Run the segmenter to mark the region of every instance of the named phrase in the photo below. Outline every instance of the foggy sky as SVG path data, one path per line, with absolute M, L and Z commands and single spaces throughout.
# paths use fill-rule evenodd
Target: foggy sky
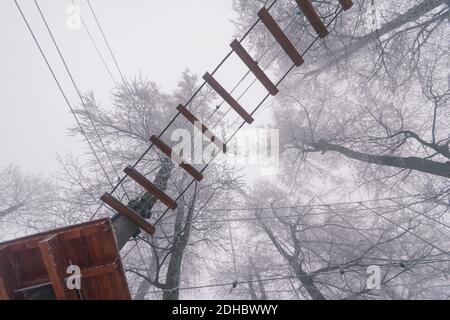
M 169 92 L 174 89 L 181 73 L 186 68 L 200 75 L 214 67 L 227 52 L 234 33 L 234 27 L 230 21 L 234 16 L 231 6 L 233 0 L 125 0 L 91 0 L 125 76 L 130 77 L 140 74 L 161 85 L 162 90 Z M 74 120 L 12 0 L 0 1 L 0 37 L 1 41 L 0 62 L 0 85 L 2 96 L 0 108 L 0 167 L 13 163 L 28 172 L 49 174 L 57 171 L 56 155 L 70 152 L 79 156 L 88 147 L 81 137 L 67 137 L 67 126 L 74 126 Z M 39 3 L 50 25 L 81 91 L 93 89 L 101 104 L 109 104 L 109 90 L 113 83 L 84 30 L 68 30 L 66 9 L 71 5 L 71 0 L 40 0 Z M 32 0 L 21 0 L 20 3 L 73 105 L 79 101 L 34 5 Z M 85 1 L 79 0 L 81 12 L 103 53 L 117 81 L 119 76 L 96 27 Z

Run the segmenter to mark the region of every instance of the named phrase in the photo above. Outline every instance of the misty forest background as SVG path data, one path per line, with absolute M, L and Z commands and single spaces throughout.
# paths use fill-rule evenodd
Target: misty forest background
M 314 46 L 305 58 L 306 63 L 291 74 L 283 84 L 279 95 L 265 107 L 272 113 L 271 127 L 280 130 L 280 170 L 278 176 L 257 179 L 248 184 L 242 168 L 221 156 L 205 173 L 205 178 L 182 197 L 178 209 L 163 218 L 154 237 L 140 233 L 128 241 L 121 253 L 134 299 L 218 298 L 222 299 L 450 299 L 450 147 L 450 0 L 355 0 L 355 6 L 332 23 L 329 36 Z M 185 102 L 199 86 L 201 77 L 186 71 L 180 78 L 176 92 L 161 92 L 156 79 L 147 79 L 147 75 L 137 75 L 111 89 L 111 101 L 99 104 L 93 91 L 84 93 L 85 108 L 77 105 L 76 112 L 85 131 L 106 168 L 108 180 L 91 151 L 79 158 L 69 154 L 60 156 L 58 172 L 52 177 L 29 175 L 13 164 L 0 170 L 0 241 L 89 220 L 99 205 L 99 198 L 117 179 L 117 173 L 109 164 L 109 156 L 115 167 L 121 169 L 135 162 L 148 145 L 150 136 L 161 131 L 176 111 L 176 105 Z M 191 178 L 153 150 L 137 168 L 172 195 L 178 194 Z M 283 74 L 291 62 L 280 55 L 268 30 L 257 28 L 245 44 L 263 67 L 270 63 L 275 76 Z M 297 12 L 295 1 L 280 0 L 272 13 L 292 39 L 301 39 L 299 47 L 310 43 L 315 36 L 304 16 Z M 165 207 L 142 195 L 142 190 L 128 179 L 120 192 L 124 201 L 152 221 Z M 233 6 L 237 14 L 236 35 L 240 36 L 252 25 L 265 1 L 235 0 Z M 191 104 L 196 116 L 213 124 L 225 110 L 221 110 L 208 120 L 218 98 L 204 89 Z M 381 290 L 370 290 L 366 288 L 367 267 L 374 265 L 381 267 Z M 340 8 L 338 0 L 312 1 L 323 17 L 329 20 Z M 104 207 L 96 217 L 111 217 L 113 213 Z M 82 137 L 79 127 L 73 126 L 69 133 Z M 189 125 L 180 121 L 178 127 Z

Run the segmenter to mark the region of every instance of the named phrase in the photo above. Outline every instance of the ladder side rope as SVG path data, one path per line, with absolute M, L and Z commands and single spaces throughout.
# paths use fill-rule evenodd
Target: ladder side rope
M 283 51 L 283 49 L 280 49 L 280 50 L 266 65 L 262 70 L 265 71 L 271 66 L 280 55 Z M 258 79 L 256 77 L 245 89 L 236 100 L 240 101 L 243 96 L 247 93 Z M 233 108 L 229 107 L 227 111 L 223 113 L 223 115 L 218 119 L 216 123 L 213 127 L 214 128 L 219 125 L 219 124 L 231 110 Z M 262 56 L 257 62 L 258 64 L 266 54 L 272 49 L 274 45 L 278 43 L 277 40 L 273 41 L 271 46 L 264 52 Z M 289 24 L 283 31 L 287 31 L 296 19 L 297 15 L 294 15 L 294 17 Z M 299 31 L 299 30 L 294 34 L 297 35 Z M 249 70 L 247 74 L 248 75 L 251 71 Z M 297 41 L 297 45 L 298 43 L 300 41 Z
M 278 41 L 273 41 L 271 45 L 267 48 L 260 58 L 255 63 L 259 63 L 265 56 L 273 47 Z M 234 92 L 237 88 L 245 79 L 251 72 L 251 70 L 248 70 L 239 82 L 235 86 L 230 92 L 230 94 Z M 258 79 L 256 78 L 235 101 L 239 101 L 256 81 Z M 216 138 L 214 142 L 215 142 L 219 149 L 222 149 L 223 145 L 224 154 L 226 151 L 226 145 L 222 141 L 218 142 Z M 205 123 L 218 111 L 225 101 L 224 99 L 221 104 L 217 106 L 215 110 L 209 116 Z M 232 108 L 231 106 L 220 118 L 214 126 L 214 129 Z M 289 28 L 293 23 L 298 15 L 294 15 L 293 19 L 290 22 L 284 29 L 284 31 L 289 29 Z M 264 68 L 265 70 L 275 61 L 277 57 L 273 58 Z M 214 90 L 213 87 L 207 95 L 208 95 Z M 206 96 L 201 100 L 204 101 Z M 269 6 L 270 9 L 273 6 Z M 208 139 L 208 133 L 206 133 Z M 204 124 L 202 127 L 205 128 Z M 238 42 L 239 44 L 242 40 Z M 181 108 L 179 106 L 177 109 Z M 195 135 L 197 133 L 194 133 L 194 137 Z M 212 137 L 215 138 L 217 137 Z
M 293 62 L 293 65 L 279 81 L 276 86 L 278 86 L 293 69 L 294 67 L 302 65 L 304 62 L 303 58 L 292 43 L 290 41 L 287 36 L 269 13 L 267 8 L 262 8 L 258 13 L 259 19 L 264 23 L 266 27 L 272 34 Z M 245 121 L 234 133 L 227 142 L 231 140 L 246 123 L 252 124 L 253 120 L 252 115 L 265 103 L 271 92 L 262 100 L 250 115 L 243 109 L 240 105 L 214 78 L 212 74 L 206 73 L 204 77 L 205 82 L 202 86 L 206 83 L 210 85 Z M 217 155 L 216 153 L 199 174 L 196 169 L 177 156 L 173 158 L 174 155 L 170 147 L 166 145 L 156 136 L 152 136 L 150 140 L 153 146 L 157 147 L 170 158 L 186 171 L 191 174 L 194 178 L 188 185 L 175 201 L 176 203 L 190 187 L 194 181 L 200 181 L 203 177 L 203 173 L 208 167 Z M 306 54 L 309 50 L 322 35 L 320 34 L 305 51 Z M 170 208 L 167 208 L 163 215 L 158 218 L 155 225 L 166 215 Z M 339 16 L 343 9 L 341 9 L 333 18 L 330 24 Z M 233 50 L 226 56 L 225 60 L 237 49 L 233 47 Z M 174 119 L 181 115 L 179 110 Z M 107 199 L 107 193 L 104 198 Z M 249 30 L 246 35 L 251 31 Z
M 277 83 L 276 86 L 278 87 L 281 83 L 290 73 L 296 66 L 297 61 L 293 63 L 293 64 Z M 263 99 L 256 107 L 250 115 L 251 116 L 258 111 L 258 110 L 266 101 L 269 98 L 270 94 L 269 92 Z M 225 143 L 227 145 L 242 128 L 246 124 L 245 120 L 236 130 L 233 134 Z M 192 185 L 196 180 L 192 180 L 175 200 L 176 203 Z M 301 56 L 306 55 L 309 51 L 320 38 L 318 35 L 311 44 L 304 51 Z M 199 172 L 203 174 L 217 156 L 217 152 L 204 167 L 204 168 Z M 334 16 L 328 24 L 327 27 L 331 25 L 343 11 L 345 8 L 341 8 Z M 166 209 L 162 215 L 157 219 L 154 225 L 156 226 L 164 217 L 168 213 L 169 209 Z
M 191 114 L 188 110 L 181 105 L 178 105 L 177 110 L 181 112 L 186 119 L 192 123 L 203 133 L 206 138 L 211 140 L 219 149 L 226 153 L 226 145 L 210 132 L 206 126 L 198 121 L 195 116 Z M 257 76 L 245 89 L 235 101 L 239 101 L 248 91 L 252 87 L 256 81 L 262 78 Z M 275 39 L 272 43 L 254 63 L 258 64 L 273 47 L 277 42 Z M 250 67 L 249 69 L 238 83 L 233 88 L 229 93 L 232 94 L 252 71 Z M 216 108 L 205 121 L 206 124 L 211 118 L 221 107 L 226 101 L 223 99 L 221 103 Z M 215 129 L 232 108 L 231 106 L 217 121 L 213 128 Z M 280 51 L 261 71 L 265 71 L 277 58 L 281 53 Z M 283 31 L 287 31 L 294 22 L 297 17 L 296 13 L 289 23 L 284 29 Z M 232 47 L 235 53 L 239 54 L 233 46 L 242 46 L 236 39 L 230 46 Z M 212 87 L 211 89 L 202 100 L 201 104 L 214 89 Z M 253 60 L 246 51 L 244 54 L 248 56 L 243 59 Z M 269 92 L 273 95 L 272 88 L 267 88 Z M 195 139 L 197 132 L 193 134 Z M 278 90 L 274 85 L 274 90 Z M 268 80 L 262 79 L 263 82 Z M 265 76 L 264 72 L 261 73 Z
M 160 133 L 157 137 L 161 138 L 171 126 L 179 116 L 182 113 L 178 112 Z M 147 149 L 143 153 L 132 166 L 134 169 L 152 149 L 155 146 L 152 142 Z M 204 81 L 192 96 L 188 100 L 184 106 L 188 107 L 199 93 L 206 85 L 206 81 Z M 222 60 L 211 73 L 212 76 L 219 70 L 222 65 L 226 62 L 233 52 L 232 49 Z M 243 42 L 254 28 L 255 28 L 260 21 L 258 18 L 257 20 L 242 37 L 238 42 Z M 113 194 L 120 186 L 124 182 L 128 175 L 124 175 L 117 183 L 113 188 L 109 194 Z M 89 220 L 92 221 L 100 211 L 104 204 L 102 202 Z M 268 9 L 272 8 L 277 2 L 279 0 L 275 0 L 269 5 Z
M 233 94 L 238 87 L 239 87 L 252 71 L 248 70 L 231 90 L 229 94 Z M 277 42 L 275 39 L 271 44 L 262 54 L 255 62 L 259 64 L 269 51 L 273 48 Z M 254 84 L 259 78 L 255 78 L 245 89 L 236 100 L 239 102 L 242 98 Z M 219 118 L 213 126 L 211 130 L 215 129 L 224 118 L 232 109 L 230 106 Z M 211 118 L 218 112 L 225 102 L 223 99 L 222 101 L 215 109 L 207 118 L 204 123 L 208 123 Z M 221 144 L 223 147 L 223 152 L 226 153 L 226 145 L 222 141 L 218 141 L 217 136 L 215 141 L 211 141 L 217 145 L 219 149 L 222 149 Z M 285 27 L 283 31 L 287 31 L 295 21 L 298 15 L 294 15 L 289 24 Z M 280 54 L 279 52 L 263 69 L 264 72 L 276 59 Z M 205 96 L 199 104 L 200 105 L 206 98 Z M 206 96 L 215 90 L 211 88 L 210 92 Z M 197 132 L 194 133 L 194 139 L 196 136 Z M 208 140 L 210 138 L 207 136 Z

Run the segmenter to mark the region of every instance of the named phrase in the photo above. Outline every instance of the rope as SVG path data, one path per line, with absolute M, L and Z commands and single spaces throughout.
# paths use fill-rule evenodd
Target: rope
M 194 99 L 199 93 L 206 85 L 206 81 L 204 81 L 193 95 L 189 99 L 185 105 L 187 109 L 191 103 Z M 229 52 L 216 67 L 211 73 L 211 75 L 214 75 L 233 53 L 233 50 L 230 50 Z M 160 139 L 162 136 L 170 127 L 180 115 L 182 113 L 178 112 L 176 114 L 168 124 L 162 131 L 158 136 Z M 150 151 L 154 146 L 153 142 L 150 145 L 132 167 L 135 168 Z M 256 26 L 260 21 L 259 17 L 257 20 L 245 34 L 241 38 L 238 42 L 242 43 L 250 33 Z M 118 187 L 125 181 L 126 177 L 127 176 L 123 176 L 116 185 L 110 193 L 115 192 Z M 103 206 L 103 202 L 97 209 L 92 216 L 90 220 L 93 220 Z M 278 0 L 274 0 L 268 8 L 272 8 Z M 193 180 L 189 185 L 189 188 L 194 182 Z M 177 199 L 178 201 L 185 192 L 179 197 Z
M 232 254 L 233 264 L 234 270 L 235 280 L 233 284 L 233 288 L 234 290 L 235 286 L 234 284 L 238 283 L 238 278 L 236 260 L 235 251 L 233 238 L 231 226 L 231 221 L 228 221 L 228 225 L 230 241 L 231 248 Z M 227 210 L 227 215 L 229 219 L 229 213 Z
M 38 49 L 54 80 L 58 87 L 58 88 L 71 112 L 76 122 L 90 149 L 91 149 L 105 176 L 110 182 L 109 177 L 100 159 L 91 142 L 83 128 L 80 121 L 77 116 L 72 106 L 69 101 L 67 96 L 53 69 L 33 31 L 17 0 L 14 0 L 15 4 L 27 27 Z
M 181 291 L 203 289 L 207 288 L 228 287 L 233 285 L 233 283 L 218 283 L 214 284 L 208 284 L 195 286 L 181 287 L 177 289 Z M 238 284 L 255 283 L 259 281 L 265 282 L 278 281 L 290 279 L 294 279 L 293 278 L 292 274 L 288 276 L 284 276 L 272 277 L 265 278 L 258 280 L 247 280 L 239 281 Z M 332 275 L 337 274 L 341 274 L 341 270 L 336 271 L 325 271 L 321 272 L 302 275 L 301 274 L 295 275 L 294 278 L 298 278 L 315 276 Z M 378 267 L 381 269 L 390 269 L 394 267 L 405 269 L 397 263 L 390 263 L 392 264 L 379 265 Z M 352 273 L 365 272 L 367 271 L 367 267 L 363 268 L 353 268 L 345 270 L 346 273 Z M 419 262 L 415 264 L 415 266 L 422 265 L 427 265 L 430 263 L 421 263 Z M 133 271 L 133 272 L 145 278 L 145 276 L 143 276 L 137 272 Z M 166 291 L 164 288 L 162 291 Z M 438 261 L 437 263 L 442 261 Z
M 116 83 L 116 81 L 105 59 L 91 33 L 81 14 L 82 13 L 78 11 L 78 16 L 80 17 L 82 24 L 84 27 L 90 39 L 90 40 L 94 47 L 98 55 L 106 69 L 113 82 Z M 74 0 L 71 0 L 72 4 L 73 2 L 74 7 L 78 9 Z
M 89 111 L 86 105 L 82 95 L 67 64 L 67 63 L 60 49 L 45 17 L 38 3 L 38 0 L 34 0 L 34 2 L 49 34 L 56 49 L 60 57 L 72 83 L 82 104 L 91 123 L 102 147 L 117 177 L 120 179 L 117 169 L 115 167 L 111 157 L 101 137 Z M 112 181 L 108 178 L 109 183 L 113 186 Z M 125 188 L 124 190 L 125 194 L 126 194 Z M 127 198 L 129 199 L 127 194 Z
M 401 229 L 415 237 L 420 240 L 426 243 L 437 250 L 447 255 L 450 255 L 449 251 L 445 251 L 445 250 L 437 246 L 431 242 L 424 238 L 412 232 L 408 229 L 405 229 L 405 228 L 394 221 L 375 211 L 369 208 L 364 205 L 361 206 L 365 207 L 372 212 L 378 216 L 382 218 Z
M 116 67 L 125 85 L 127 82 L 120 68 L 116 57 L 112 50 L 108 40 L 106 36 L 94 10 L 91 4 L 90 0 L 86 0 L 93 16 L 100 31 L 109 51 L 111 56 L 112 57 Z
M 250 114 L 252 116 L 266 101 L 269 98 L 270 94 L 269 92 Z M 294 63 L 276 84 L 277 88 L 281 83 L 290 73 L 295 67 Z M 174 201 L 177 202 L 192 185 L 196 181 L 194 178 Z M 232 135 L 225 143 L 227 145 L 242 128 L 246 124 L 245 120 L 236 130 Z M 310 44 L 302 54 L 304 57 L 314 45 L 321 37 L 317 36 L 314 41 Z M 217 156 L 217 152 L 204 167 L 199 173 L 203 174 Z M 327 25 L 328 28 L 343 11 L 342 7 L 334 16 L 331 20 Z M 155 227 L 167 213 L 171 209 L 167 208 L 161 216 L 155 221 Z

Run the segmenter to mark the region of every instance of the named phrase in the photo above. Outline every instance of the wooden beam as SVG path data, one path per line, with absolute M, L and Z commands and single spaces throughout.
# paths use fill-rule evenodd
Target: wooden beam
M 131 167 L 127 167 L 124 171 L 127 175 L 139 184 L 144 188 L 150 193 L 172 210 L 175 210 L 177 207 L 177 203 L 174 201 L 167 195 L 158 188 L 150 181 L 144 176 L 135 169 Z
M 154 134 L 150 139 L 150 141 L 168 157 L 170 158 L 177 164 L 193 177 L 198 181 L 200 181 L 203 179 L 203 175 L 196 169 L 191 165 L 189 164 L 183 159 L 180 156 L 173 152 L 171 148 L 156 136 Z
M 88 237 L 107 230 L 109 228 L 111 228 L 110 221 L 107 219 L 103 219 L 95 221 L 90 225 L 71 229 L 72 230 L 61 231 L 60 235 L 61 241 L 68 241 L 79 238 L 84 237 Z
M 6 285 L 6 282 L 4 281 L 2 276 L 0 274 L 0 300 L 12 300 L 13 298 L 10 294 L 8 289 Z
M 348 10 L 348 9 L 352 8 L 353 4 L 352 0 L 339 0 L 344 10 Z
M 155 227 L 149 223 L 139 215 L 133 210 L 126 206 L 118 200 L 112 196 L 108 194 L 104 194 L 101 198 L 102 201 L 108 204 L 108 205 L 119 213 L 126 217 L 135 224 L 150 235 L 153 235 L 155 232 Z
M 262 8 L 258 13 L 258 15 L 261 20 L 272 34 L 277 41 L 296 66 L 301 66 L 304 62 L 303 58 L 288 38 L 287 36 L 276 22 L 272 16 L 271 16 L 266 8 Z
M 296 0 L 297 3 L 300 8 L 320 38 L 323 38 L 327 36 L 329 32 L 328 31 L 326 27 L 322 21 L 319 15 L 309 0 Z
M 65 258 L 64 251 L 60 243 L 58 234 L 46 238 L 39 242 L 39 246 L 42 258 L 45 264 L 49 277 L 52 286 L 56 297 L 59 300 L 80 300 L 77 294 L 75 291 L 68 288 L 65 280 L 66 276 L 66 269 L 69 265 Z
M 249 124 L 253 123 L 254 120 L 251 115 L 247 113 L 243 107 L 223 88 L 211 74 L 207 73 L 202 78 L 223 98 L 241 117 Z
M 17 274 L 14 270 L 11 264 L 10 257 L 10 253 L 7 246 L 0 245 L 0 300 L 23 300 L 25 296 L 21 293 L 15 292 L 15 289 L 19 286 L 17 276 Z
M 226 146 L 218 137 L 211 133 L 211 131 L 194 116 L 187 108 L 180 104 L 181 105 L 177 106 L 177 110 L 190 122 L 195 126 L 199 126 L 198 127 L 205 136 L 208 139 L 215 144 L 219 149 L 223 150 L 224 153 L 226 153 Z
M 274 96 L 280 93 L 278 89 L 259 66 L 258 64 L 243 47 L 238 40 L 234 40 L 230 46 L 234 51 L 252 72 L 270 93 Z
M 107 264 L 99 265 L 87 268 L 82 270 L 82 273 L 81 271 L 83 277 L 86 278 L 96 277 L 101 275 L 108 274 L 115 272 L 115 270 L 119 268 L 120 266 L 119 262 L 117 260 L 115 261 Z

